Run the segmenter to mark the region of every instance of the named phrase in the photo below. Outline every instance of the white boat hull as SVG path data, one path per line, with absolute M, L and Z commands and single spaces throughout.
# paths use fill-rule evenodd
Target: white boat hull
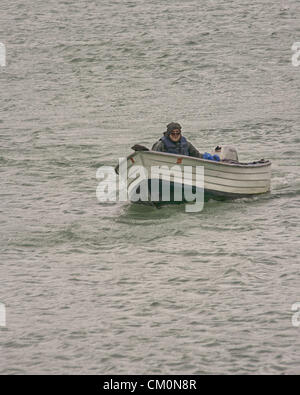
M 184 166 L 193 166 L 193 173 L 190 178 L 184 179 L 184 183 L 200 189 L 203 185 L 197 185 L 196 172 L 196 167 L 201 165 L 204 169 L 204 192 L 206 197 L 225 198 L 233 198 L 248 197 L 269 192 L 270 191 L 271 169 L 271 162 L 267 161 L 247 164 L 219 162 L 184 156 L 152 151 L 138 151 L 128 156 L 127 161 L 128 174 L 133 166 L 142 166 L 146 171 L 147 176 L 145 178 L 149 185 L 152 179 L 151 172 L 152 166 L 164 166 L 175 169 L 171 177 L 171 183 L 176 184 L 176 180 L 182 175 Z M 132 195 L 141 182 L 141 180 L 128 177 L 127 181 L 129 197 Z M 162 171 L 159 180 L 170 179 L 168 171 Z M 178 177 L 175 173 L 178 168 Z

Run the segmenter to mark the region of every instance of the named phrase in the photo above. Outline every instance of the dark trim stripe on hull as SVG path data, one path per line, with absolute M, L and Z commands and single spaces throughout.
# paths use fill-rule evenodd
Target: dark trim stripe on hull
M 170 201 L 162 201 L 162 184 L 160 179 L 159 188 L 159 201 L 151 201 L 151 179 L 148 179 L 149 200 L 144 202 L 142 201 L 135 202 L 137 203 L 152 204 L 150 203 L 159 204 L 173 204 L 188 203 L 184 198 L 184 185 L 170 182 Z M 220 200 L 229 200 L 243 198 L 249 198 L 267 193 L 269 192 L 265 192 L 252 194 L 245 194 L 224 192 L 208 189 L 204 189 L 204 201 L 208 201 L 209 199 Z M 178 189 L 182 188 L 182 200 L 179 201 L 174 199 L 174 189 Z M 197 189 L 196 186 L 192 186 L 192 193 L 195 194 Z M 138 188 L 140 188 L 140 184 L 135 187 L 135 188 L 139 194 Z

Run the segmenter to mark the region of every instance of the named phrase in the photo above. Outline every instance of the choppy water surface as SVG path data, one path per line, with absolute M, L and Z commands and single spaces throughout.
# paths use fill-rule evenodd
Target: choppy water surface
M 0 300 L 7 308 L 7 326 L 0 328 L 0 373 L 139 374 L 300 373 L 300 329 L 292 325 L 292 304 L 300 302 L 299 245 L 300 160 L 299 109 L 300 69 L 292 65 L 292 44 L 300 39 L 300 4 L 296 1 L 219 1 L 199 0 L 66 1 L 50 0 L 46 2 L 1 0 L 0 39 L 7 46 L 7 66 L 0 69 L 1 96 L 0 101 L 1 225 Z M 115 165 L 119 157 L 127 156 L 133 143 L 150 145 L 159 138 L 167 123 L 173 120 L 182 123 L 185 134 L 202 152 L 209 151 L 218 144 L 234 144 L 243 161 L 264 158 L 273 160 L 272 193 L 262 197 L 231 202 L 208 202 L 202 213 L 186 214 L 183 206 L 157 209 L 121 203 L 106 205 L 98 203 L 96 197 L 96 169 L 103 165 Z

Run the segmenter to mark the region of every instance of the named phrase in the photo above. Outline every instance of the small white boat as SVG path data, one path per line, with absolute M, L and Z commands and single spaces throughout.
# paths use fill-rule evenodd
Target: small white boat
M 262 160 L 250 163 L 242 163 L 235 161 L 215 161 L 192 157 L 153 151 L 145 151 L 141 150 L 133 153 L 127 157 L 127 166 L 129 176 L 130 170 L 135 166 L 143 167 L 146 171 L 143 178 L 139 173 L 135 179 L 132 175 L 127 177 L 127 187 L 130 200 L 136 201 L 136 199 L 131 199 L 132 195 L 136 197 L 136 193 L 143 183 L 147 183 L 149 187 L 148 202 L 151 202 L 151 187 L 155 178 L 161 182 L 165 179 L 170 181 L 171 189 L 176 189 L 177 180 L 183 179 L 183 185 L 180 184 L 180 188 L 187 184 L 195 188 L 203 188 L 203 185 L 197 184 L 196 169 L 198 167 L 204 168 L 204 196 L 206 201 L 211 198 L 219 200 L 249 197 L 266 193 L 270 191 L 271 171 L 271 162 L 267 160 Z M 192 167 L 192 174 L 188 177 L 183 178 L 182 175 L 186 166 Z M 158 166 L 163 169 L 160 173 L 159 177 L 153 176 L 152 167 Z M 119 166 L 117 166 L 116 171 L 119 175 Z M 172 169 L 171 173 L 167 169 Z

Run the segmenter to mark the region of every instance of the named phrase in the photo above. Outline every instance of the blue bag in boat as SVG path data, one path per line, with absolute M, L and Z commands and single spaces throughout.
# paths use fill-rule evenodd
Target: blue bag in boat
M 203 159 L 208 160 L 212 160 L 212 155 L 210 153 L 206 152 L 203 154 Z
M 203 155 L 203 159 L 215 161 L 220 161 L 220 157 L 219 156 L 215 154 L 216 155 L 212 155 L 209 153 L 205 152 Z

